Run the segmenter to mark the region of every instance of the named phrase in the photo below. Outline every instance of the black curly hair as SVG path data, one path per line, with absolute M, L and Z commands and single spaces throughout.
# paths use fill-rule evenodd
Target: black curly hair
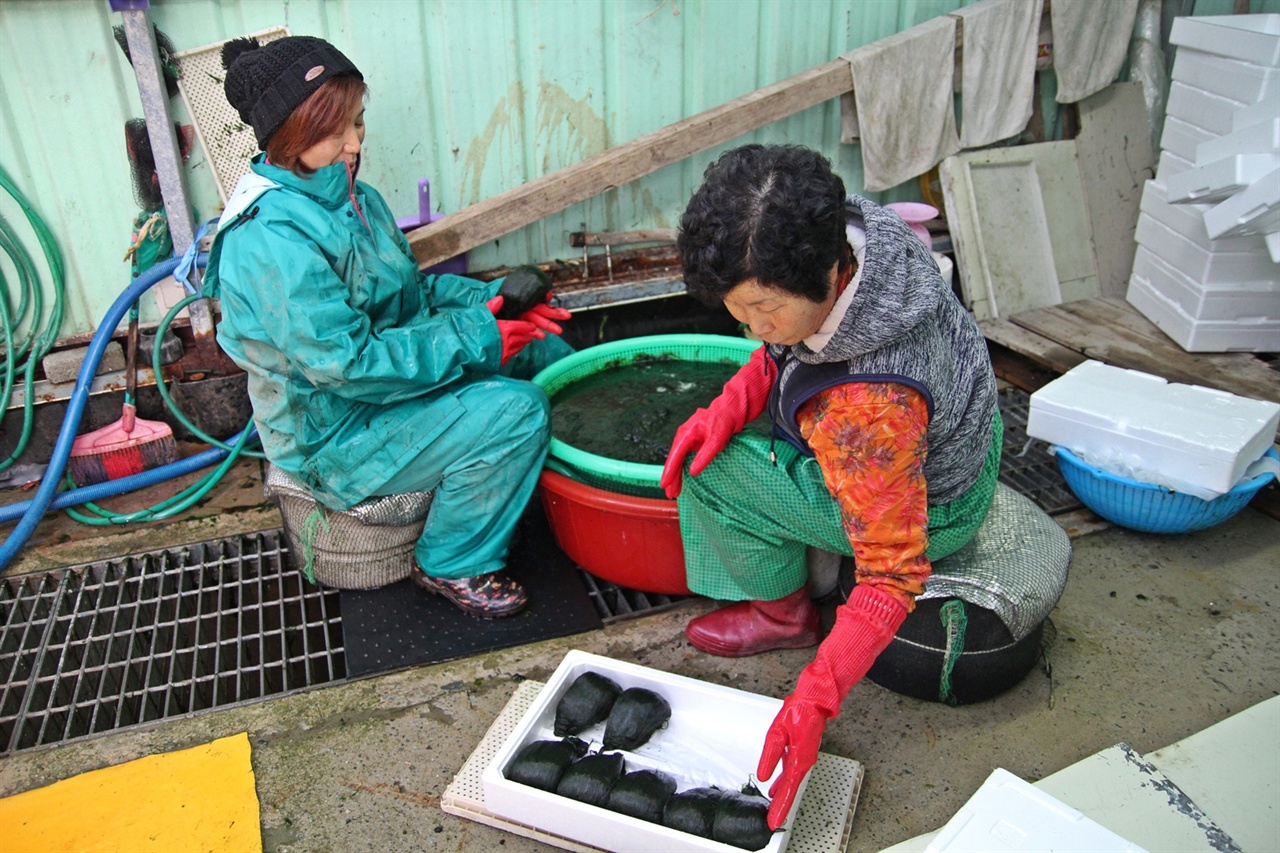
M 702 185 L 694 194 L 680 220 L 677 238 L 687 292 L 709 306 L 721 305 L 725 295 L 748 278 L 820 304 L 829 294 L 832 265 L 847 260 L 845 186 L 825 156 L 804 146 L 750 144 L 726 152 L 707 168 Z

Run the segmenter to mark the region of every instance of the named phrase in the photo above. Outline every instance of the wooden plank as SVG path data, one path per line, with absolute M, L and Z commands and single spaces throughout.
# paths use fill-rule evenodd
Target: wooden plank
M 1280 372 L 1248 353 L 1188 353 L 1121 298 L 1097 298 L 1032 309 L 1010 317 L 1013 323 L 1090 358 L 1115 366 L 1138 370 L 1160 376 L 1169 381 L 1215 388 L 1250 398 L 1280 402 Z
M 997 318 L 979 320 L 978 325 L 986 339 L 1048 368 L 1059 374 L 1064 373 L 1086 360 L 1085 356 L 1078 351 L 1061 345 L 1041 335 L 1028 330 L 1009 320 Z
M 623 144 L 478 203 L 410 233 L 406 236 L 422 269 L 525 226 L 544 217 L 760 127 L 836 97 L 853 87 L 848 62 L 838 58 Z

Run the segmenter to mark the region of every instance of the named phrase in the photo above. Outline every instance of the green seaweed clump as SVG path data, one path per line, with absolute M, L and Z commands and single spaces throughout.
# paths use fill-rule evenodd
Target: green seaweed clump
M 544 740 L 531 742 L 521 749 L 514 760 L 507 767 L 503 775 L 509 780 L 544 790 L 555 792 L 566 769 L 576 760 L 586 754 L 588 745 L 580 739 L 571 737 L 560 740 Z
M 574 735 L 606 719 L 622 689 L 616 682 L 594 671 L 587 671 L 576 678 L 561 697 L 556 707 L 553 731 L 556 736 Z
M 625 761 L 621 753 L 599 753 L 581 758 L 570 765 L 561 778 L 556 789 L 557 794 L 596 806 L 606 807 L 612 788 L 625 771 Z
M 515 268 L 503 280 L 499 287 L 498 294 L 504 297 L 504 302 L 496 315 L 497 319 L 516 319 L 538 304 L 544 302 L 552 290 L 553 285 L 546 273 L 536 267 L 527 265 Z
M 647 742 L 657 730 L 663 727 L 671 717 L 670 704 L 662 697 L 650 690 L 636 687 L 624 690 L 615 701 L 607 719 L 603 742 L 604 749 L 614 749 L 633 750 Z
M 675 793 L 677 786 L 676 780 L 667 774 L 647 769 L 625 773 L 613 786 L 608 799 L 607 809 L 653 823 L 662 823 L 663 810 L 669 798 Z
M 767 823 L 769 801 L 751 787 L 748 793 L 726 792 L 717 804 L 711 836 L 714 840 L 746 850 L 759 850 L 768 844 L 773 834 Z
M 672 795 L 664 806 L 662 823 L 669 828 L 706 838 L 711 838 L 714 825 L 716 809 L 720 800 L 727 792 L 722 789 L 714 787 L 700 787 L 686 790 Z

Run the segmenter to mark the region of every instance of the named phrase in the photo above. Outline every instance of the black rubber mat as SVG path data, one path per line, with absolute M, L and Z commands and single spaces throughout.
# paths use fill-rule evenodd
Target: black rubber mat
M 506 571 L 524 585 L 529 594 L 529 605 L 517 616 L 494 620 L 471 618 L 440 596 L 431 596 L 407 580 L 369 591 L 341 591 L 341 610 L 348 677 L 358 677 L 421 664 L 441 662 L 490 651 L 588 631 L 602 627 L 602 620 L 574 563 L 557 547 L 540 507 L 524 516 Z

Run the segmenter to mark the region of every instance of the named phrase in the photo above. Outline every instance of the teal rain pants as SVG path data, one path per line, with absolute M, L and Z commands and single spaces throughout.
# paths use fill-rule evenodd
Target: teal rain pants
M 422 534 L 415 548 L 415 559 L 429 576 L 455 579 L 497 571 L 505 565 L 511 535 L 536 486 L 549 444 L 550 406 L 544 391 L 527 380 L 551 363 L 574 351 L 558 337 L 552 335 L 534 341 L 504 366 L 501 375 L 481 377 L 450 387 L 466 411 L 441 436 L 379 488 L 377 495 L 436 490 Z
M 827 489 L 818 462 L 780 439 L 773 443 L 778 464 L 770 461 L 770 438 L 750 428 L 735 436 L 698 477 L 690 476 L 686 465 L 678 506 L 689 588 L 695 593 L 720 600 L 776 600 L 799 590 L 808 581 L 807 546 L 853 557 L 852 547 L 842 526 L 838 504 Z M 965 494 L 948 504 L 929 507 L 929 544 L 925 554 L 934 562 L 956 551 L 972 538 L 987 515 L 998 478 L 1003 429 L 1001 417 L 996 412 L 988 457 L 978 480 Z

